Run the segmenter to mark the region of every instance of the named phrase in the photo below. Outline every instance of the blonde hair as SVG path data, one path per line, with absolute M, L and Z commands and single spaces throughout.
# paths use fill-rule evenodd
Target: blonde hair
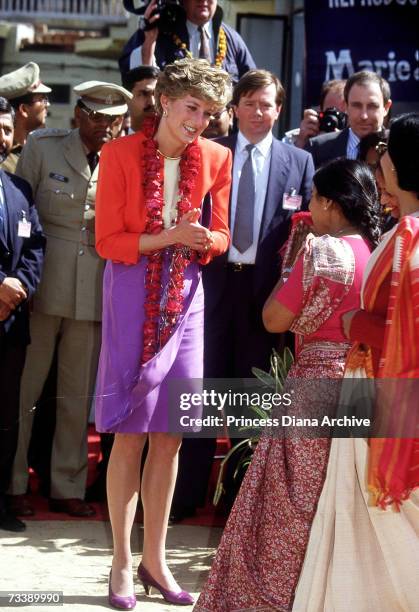
M 224 108 L 231 99 L 232 93 L 232 88 L 230 76 L 223 70 L 217 67 L 211 66 L 207 60 L 202 59 L 184 58 L 166 66 L 164 71 L 159 74 L 157 81 L 155 93 L 156 105 L 158 113 L 162 115 L 162 109 L 160 101 L 161 95 L 165 95 L 171 99 L 180 99 L 187 95 L 191 95 L 195 97 L 214 104 L 214 110 L 218 110 Z

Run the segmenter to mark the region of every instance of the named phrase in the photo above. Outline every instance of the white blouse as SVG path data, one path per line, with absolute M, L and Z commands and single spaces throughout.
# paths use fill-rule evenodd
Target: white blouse
M 178 186 L 180 174 L 179 169 L 180 159 L 173 160 L 165 158 L 164 161 L 164 205 L 162 213 L 163 218 L 164 228 L 168 229 L 175 224 L 178 212 L 177 208 L 179 196 L 178 191 Z

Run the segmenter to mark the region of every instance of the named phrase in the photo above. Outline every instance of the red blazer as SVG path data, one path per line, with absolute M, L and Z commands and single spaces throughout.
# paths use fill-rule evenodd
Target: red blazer
M 144 134 L 139 131 L 135 134 L 119 138 L 103 146 L 100 157 L 99 179 L 96 198 L 96 249 L 101 257 L 122 263 L 135 264 L 139 261 L 139 237 L 145 231 L 146 213 L 143 198 L 143 166 L 142 162 Z M 231 172 L 232 158 L 230 150 L 210 140 L 199 138 L 198 143 L 201 150 L 201 168 L 198 175 L 192 201 L 194 208 L 200 208 L 204 197 L 209 191 L 212 197 L 212 216 L 210 228 L 214 238 L 214 243 L 211 249 L 200 258 L 200 263 L 207 263 L 215 256 L 227 251 L 229 244 L 228 212 L 231 181 Z

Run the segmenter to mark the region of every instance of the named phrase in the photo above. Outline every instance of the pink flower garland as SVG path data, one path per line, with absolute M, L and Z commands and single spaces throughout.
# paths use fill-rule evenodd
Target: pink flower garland
M 171 248 L 171 253 L 162 249 L 148 254 L 145 282 L 146 295 L 144 304 L 145 318 L 143 329 L 143 347 L 141 364 L 148 362 L 167 343 L 178 321 L 183 308 L 184 271 L 189 263 L 197 260 L 197 253 L 180 244 Z M 159 154 L 154 136 L 158 123 L 158 118 L 150 117 L 145 119 L 142 130 L 146 136 L 144 143 L 144 176 L 143 189 L 146 211 L 146 222 L 145 233 L 156 235 L 164 229 L 163 216 L 164 197 L 163 192 L 163 176 L 164 160 Z M 180 162 L 180 177 L 178 187 L 179 200 L 178 205 L 177 224 L 192 207 L 191 197 L 200 167 L 200 149 L 195 141 L 185 149 Z M 168 287 L 163 288 L 162 283 L 163 259 L 166 251 L 170 258 Z

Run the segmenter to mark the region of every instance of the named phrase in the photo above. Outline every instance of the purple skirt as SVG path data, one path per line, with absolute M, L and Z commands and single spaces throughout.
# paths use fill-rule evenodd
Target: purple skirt
M 130 433 L 169 432 L 169 413 L 168 382 L 172 379 L 201 379 L 203 375 L 203 328 L 204 298 L 199 264 L 190 264 L 185 271 L 183 312 L 168 342 L 155 356 L 144 365 L 140 364 L 142 352 L 145 290 L 144 283 L 147 258 L 143 256 L 137 265 L 129 265 L 107 262 L 103 282 L 103 307 L 102 340 L 95 399 L 96 429 L 101 432 Z M 164 273 L 167 278 L 167 268 Z

